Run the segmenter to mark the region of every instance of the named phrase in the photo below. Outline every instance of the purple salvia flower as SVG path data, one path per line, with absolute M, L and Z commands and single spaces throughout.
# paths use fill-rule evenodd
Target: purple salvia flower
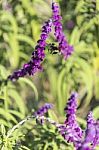
M 96 147 L 94 146 L 99 145 L 99 120 L 97 120 L 95 124 L 96 133 L 95 137 L 93 141 L 93 146 L 91 147 Z
M 82 146 L 77 149 L 80 150 L 87 150 L 89 147 L 89 150 L 93 150 L 97 143 L 97 140 L 94 139 L 97 139 L 96 135 L 97 137 L 96 130 L 96 122 L 93 117 L 92 115 L 92 111 L 91 113 L 90 111 L 87 117 L 87 128 L 85 132 L 85 136 L 84 140 L 81 145 Z
M 68 101 L 67 105 L 64 110 L 65 110 L 66 114 L 66 119 L 64 123 L 62 124 L 60 124 L 54 121 L 49 118 L 44 117 L 44 115 L 47 111 L 53 107 L 53 105 L 48 103 L 46 104 L 42 107 L 36 112 L 34 114 L 36 118 L 37 121 L 40 121 L 41 124 L 43 124 L 45 120 L 46 121 L 55 126 L 67 142 L 72 143 L 73 143 L 76 150 L 94 150 L 95 146 L 99 144 L 99 121 L 95 121 L 93 118 L 92 113 L 90 112 L 87 118 L 87 129 L 85 131 L 85 135 L 84 133 L 79 126 L 76 120 L 76 116 L 77 104 L 77 93 L 72 93 L 72 94 Z
M 35 50 L 32 54 L 32 56 L 29 62 L 28 63 L 23 65 L 22 69 L 19 70 L 14 72 L 13 74 L 8 77 L 8 79 L 13 80 L 15 80 L 21 77 L 24 77 L 26 75 L 35 75 L 33 74 L 39 70 L 42 70 L 41 62 L 44 60 L 45 54 L 44 52 L 46 44 L 46 39 L 47 39 L 49 34 L 51 31 L 52 24 L 52 20 L 50 19 L 49 21 L 45 22 L 44 26 L 42 28 L 42 32 L 40 36 L 40 40 L 37 41 L 37 46 L 36 44 Z
M 78 148 L 80 145 L 82 138 L 82 131 L 78 124 L 76 120 L 76 115 L 75 115 L 77 108 L 77 93 L 73 93 L 69 99 L 67 105 L 65 109 L 66 115 L 66 119 L 64 123 L 64 124 L 66 126 L 60 127 L 60 132 L 61 134 L 64 138 L 65 139 L 67 140 L 65 141 L 72 142 L 76 148 Z
M 66 59 L 72 54 L 73 50 L 73 46 L 69 45 L 63 32 L 62 23 L 61 24 L 62 17 L 60 16 L 59 7 L 56 3 L 52 3 L 52 8 L 53 14 L 52 18 L 54 27 L 55 27 L 55 35 L 56 39 L 59 44 L 59 49 L 61 53 L 64 57 Z
M 85 134 L 86 134 L 85 137 L 85 142 L 88 143 L 92 143 L 92 142 L 95 137 L 96 132 L 95 127 L 95 120 L 93 119 L 92 112 L 89 112 L 89 113 L 87 117 L 87 128 Z
M 78 150 L 95 150 L 93 149 L 89 146 L 85 144 L 83 146 L 77 149 Z
M 45 105 L 40 108 L 36 113 L 35 111 L 35 116 L 43 116 L 46 112 L 47 114 L 48 110 L 53 108 L 53 105 L 48 103 L 45 104 Z

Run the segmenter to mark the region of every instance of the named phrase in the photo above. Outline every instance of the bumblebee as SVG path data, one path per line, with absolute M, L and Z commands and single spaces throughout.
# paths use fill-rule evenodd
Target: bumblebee
M 56 43 L 51 43 L 46 46 L 48 46 L 48 50 L 50 53 L 51 54 L 58 54 L 59 53 L 59 49 L 58 48 L 55 44 Z

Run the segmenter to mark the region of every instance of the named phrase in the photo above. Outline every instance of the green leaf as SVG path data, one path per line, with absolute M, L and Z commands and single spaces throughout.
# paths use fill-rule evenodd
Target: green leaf
M 3 120 L 5 119 L 0 119 L 0 124 L 2 124 L 7 127 L 9 127 L 9 125 L 8 125 L 7 121 Z
M 54 110 L 49 110 L 48 113 L 50 118 L 58 123 L 59 121 L 56 115 L 53 111 Z
M 29 148 L 25 146 L 21 146 L 22 150 L 31 150 Z
M 15 110 L 9 110 L 9 114 L 10 113 L 20 118 L 21 119 L 25 118 L 23 117 L 25 116 L 21 113 Z
M 38 92 L 36 87 L 32 81 L 26 78 L 21 78 L 21 80 L 20 78 L 18 82 L 21 82 L 19 83 L 23 82 L 29 85 L 33 90 L 34 91 L 36 100 L 38 100 Z
M 3 124 L 1 124 L 1 132 L 4 137 L 5 137 L 6 133 L 6 132 L 5 128 Z
M 10 120 L 14 122 L 15 123 L 17 123 L 17 120 L 13 117 L 14 116 L 4 110 L 3 108 L 0 108 L 0 115 L 2 115 L 6 120 Z
M 11 14 L 13 13 L 7 13 L 9 12 L 2 11 L 1 20 L 1 21 L 5 21 L 5 20 L 10 22 L 11 24 L 11 30 L 15 32 L 13 33 L 17 33 L 18 31 L 18 27 L 15 17 Z
M 33 3 L 31 2 L 29 1 L 31 0 L 22 0 L 22 5 L 24 9 L 25 7 L 25 9 L 31 16 L 35 16 L 36 14 L 35 7 L 33 7 Z
M 75 45 L 79 43 L 80 38 L 81 34 L 79 29 L 77 28 L 79 27 L 75 27 L 73 31 L 72 32 L 70 40 L 70 44 L 73 45 Z
M 16 40 L 23 41 L 28 44 L 29 44 L 32 48 L 34 44 L 35 44 L 33 40 L 33 39 L 28 36 L 21 34 L 17 34 L 16 38 L 18 39 Z
M 17 105 L 20 111 L 24 116 L 25 114 L 25 106 L 24 102 L 21 97 L 18 93 L 18 92 L 13 89 L 9 89 L 8 93 L 10 97 L 12 97 L 15 102 Z
M 57 82 L 57 87 L 58 101 L 57 99 L 58 103 L 58 108 L 60 113 L 63 114 L 63 109 L 66 102 L 65 98 L 63 96 L 62 91 L 62 87 L 63 83 L 62 85 L 64 77 L 66 74 L 66 70 L 64 69 L 60 72 Z
M 50 84 L 50 88 L 51 92 L 54 97 L 55 98 L 56 98 L 57 90 L 57 80 L 58 76 L 57 72 L 53 67 L 49 67 L 49 69 L 47 70 L 49 77 Z
M 19 62 L 19 56 L 20 58 L 19 53 L 19 46 L 18 41 L 16 35 L 17 34 L 10 33 L 6 36 L 8 36 L 8 42 L 11 49 L 11 52 L 10 50 L 11 53 L 8 53 L 9 59 L 12 67 L 15 68 L 18 66 Z M 13 57 L 11 57 L 12 54 Z
M 80 67 L 81 69 L 80 73 L 79 71 L 79 76 L 81 76 L 81 78 L 83 81 L 84 82 L 87 94 L 86 100 L 84 104 L 84 107 L 87 107 L 90 102 L 90 101 L 92 97 L 93 83 L 93 75 L 91 66 L 83 59 L 78 57 L 77 56 L 76 61 Z
M 39 39 L 39 34 L 40 28 L 38 22 L 36 20 L 32 20 L 31 23 L 32 32 L 33 38 L 35 41 L 36 43 L 37 39 Z

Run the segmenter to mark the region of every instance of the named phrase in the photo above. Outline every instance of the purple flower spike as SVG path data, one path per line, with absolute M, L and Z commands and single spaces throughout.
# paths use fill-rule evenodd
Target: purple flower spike
M 76 120 L 76 115 L 75 115 L 77 107 L 77 93 L 73 93 L 69 99 L 67 105 L 65 109 L 66 115 L 66 119 L 64 123 L 65 126 L 61 127 L 60 130 L 61 135 L 67 140 L 65 141 L 72 142 L 76 148 L 78 148 L 80 145 L 82 138 L 82 131 L 78 124 Z
M 85 141 L 85 143 L 92 143 L 92 142 L 95 137 L 96 132 L 95 131 L 95 120 L 93 119 L 92 112 L 89 112 L 87 119 L 87 126 L 86 133 L 85 138 L 86 136 Z
M 47 39 L 49 34 L 51 31 L 52 24 L 52 20 L 48 20 L 50 21 L 45 22 L 44 26 L 42 28 L 42 32 L 40 36 L 40 40 L 37 41 L 37 46 L 36 44 L 35 50 L 32 54 L 32 56 L 29 62 L 28 63 L 23 65 L 22 69 L 19 70 L 14 72 L 13 74 L 8 77 L 8 79 L 13 80 L 15 80 L 21 77 L 24 77 L 26 75 L 34 75 L 34 72 L 35 74 L 38 70 L 42 70 L 41 62 L 44 60 L 45 54 L 44 52 L 46 44 L 46 39 Z
M 92 112 L 89 112 L 87 119 L 87 128 L 85 132 L 85 136 L 84 140 L 81 145 L 81 147 L 77 150 L 87 150 L 89 147 L 89 150 L 94 150 L 95 146 L 99 144 L 99 122 L 94 120 L 93 115 L 92 117 Z
M 93 143 L 93 147 L 96 147 L 94 146 L 99 145 L 99 120 L 97 120 L 95 124 L 96 133 Z
M 43 116 L 47 111 L 48 113 L 48 110 L 53 108 L 53 105 L 48 103 L 45 104 L 45 105 L 40 108 L 36 113 L 35 111 L 35 116 Z
M 75 115 L 77 107 L 77 93 L 72 93 L 70 98 L 68 100 L 67 106 L 66 106 L 64 110 L 65 110 L 65 111 L 68 116 L 72 114 L 73 115 Z
M 66 59 L 72 54 L 73 50 L 73 46 L 69 45 L 67 41 L 63 32 L 61 20 L 62 20 L 62 16 L 61 18 L 59 11 L 59 7 L 56 3 L 52 3 L 52 8 L 53 14 L 52 18 L 54 27 L 55 27 L 55 33 L 54 34 L 58 43 L 59 43 L 59 49 L 61 53 L 64 57 Z

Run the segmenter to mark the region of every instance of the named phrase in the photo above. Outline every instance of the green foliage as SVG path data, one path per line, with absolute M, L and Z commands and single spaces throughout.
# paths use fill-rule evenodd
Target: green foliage
M 63 118 L 64 111 L 63 111 L 69 96 L 72 91 L 77 91 L 81 100 L 79 102 L 78 117 L 78 121 L 84 129 L 86 124 L 84 119 L 90 107 L 93 111 L 95 119 L 99 119 L 99 109 L 97 105 L 99 102 L 99 4 L 98 0 L 95 2 L 92 1 L 94 0 L 64 1 L 59 0 L 61 8 L 61 12 L 63 17 L 63 27 L 66 34 L 68 40 L 74 47 L 74 52 L 72 56 L 66 61 L 59 55 L 52 55 L 46 52 L 46 58 L 43 63 L 44 71 L 45 72 L 37 74 L 33 77 L 26 77 L 19 80 L 15 82 L 7 82 L 7 76 L 15 70 L 19 68 L 28 61 L 39 37 L 42 23 L 46 20 L 51 16 L 51 9 L 50 11 L 51 4 L 49 1 L 39 0 L 22 0 L 18 1 L 12 0 L 2 0 L 0 3 L 0 123 L 1 127 L 0 132 L 0 149 L 5 150 L 29 150 L 45 149 L 43 150 L 52 149 L 56 150 L 59 149 L 66 150 L 73 149 L 73 147 L 67 145 L 67 144 L 57 132 L 54 127 L 47 125 L 44 126 L 38 125 L 33 120 L 27 123 L 19 129 L 14 131 L 11 137 L 7 138 L 8 131 L 29 114 L 39 107 L 42 103 L 46 102 L 50 102 L 54 103 L 56 107 L 55 114 L 53 112 L 49 112 L 49 116 L 54 120 L 59 120 L 57 121 L 62 122 Z M 67 24 L 71 19 L 74 25 L 72 28 L 68 28 Z M 51 33 L 51 37 L 48 42 L 53 40 L 54 36 Z
M 0 132 L 0 147 L 2 150 L 9 149 L 7 150 L 18 149 L 27 149 L 25 150 L 34 149 L 45 149 L 45 150 L 50 148 L 51 149 L 66 149 L 66 147 L 71 149 L 74 147 L 66 142 L 59 134 L 55 128 L 56 127 L 47 124 L 47 125 L 40 126 L 42 125 L 38 122 L 35 122 L 35 120 L 32 120 L 32 123 L 33 127 L 31 128 L 30 124 L 31 120 L 29 120 L 33 118 L 34 117 L 27 117 L 14 126 L 7 132 L 3 124 L 1 125 Z M 24 123 L 29 123 L 28 125 L 24 126 L 23 127 Z M 23 132 L 22 128 L 26 129 Z M 31 139 L 30 137 L 31 135 Z
M 99 51 L 99 40 L 98 42 L 99 34 L 99 12 L 97 8 L 96 8 L 98 4 L 92 1 L 83 0 L 72 2 L 71 1 L 67 2 L 63 2 L 61 5 L 64 3 L 64 8 L 60 10 L 63 11 L 63 16 L 64 16 L 64 10 L 66 7 L 67 13 L 66 12 L 67 15 L 71 6 L 72 10 L 72 13 L 74 10 L 74 14 L 70 14 L 74 16 L 73 20 L 75 25 L 72 31 L 66 30 L 67 36 L 69 35 L 69 39 L 70 43 L 74 46 L 74 53 L 71 58 L 70 58 L 66 61 L 62 60 L 62 62 L 59 57 L 57 61 L 56 57 L 52 59 L 52 58 L 48 57 L 48 66 L 45 68 L 49 68 L 47 72 L 48 78 L 50 85 L 50 93 L 54 93 L 52 90 L 57 91 L 56 94 L 53 94 L 53 97 L 54 101 L 57 100 L 57 104 L 59 112 L 63 115 L 63 109 L 67 99 L 70 92 L 74 90 L 78 91 L 79 95 L 82 98 L 81 105 L 79 101 L 79 103 L 82 107 L 81 106 L 81 111 L 85 109 L 90 106 L 91 100 L 96 101 L 94 99 L 98 100 L 99 98 L 99 84 L 98 86 L 99 76 L 98 74 L 99 70 Z M 52 80 L 50 72 L 51 68 L 53 69 L 53 76 L 53 80 Z M 67 16 L 66 21 L 71 20 L 73 16 Z M 55 62 L 54 63 L 52 62 L 51 64 L 51 60 Z M 65 18 L 64 17 L 64 22 L 65 22 Z M 77 20 L 77 24 L 76 26 L 76 22 Z

